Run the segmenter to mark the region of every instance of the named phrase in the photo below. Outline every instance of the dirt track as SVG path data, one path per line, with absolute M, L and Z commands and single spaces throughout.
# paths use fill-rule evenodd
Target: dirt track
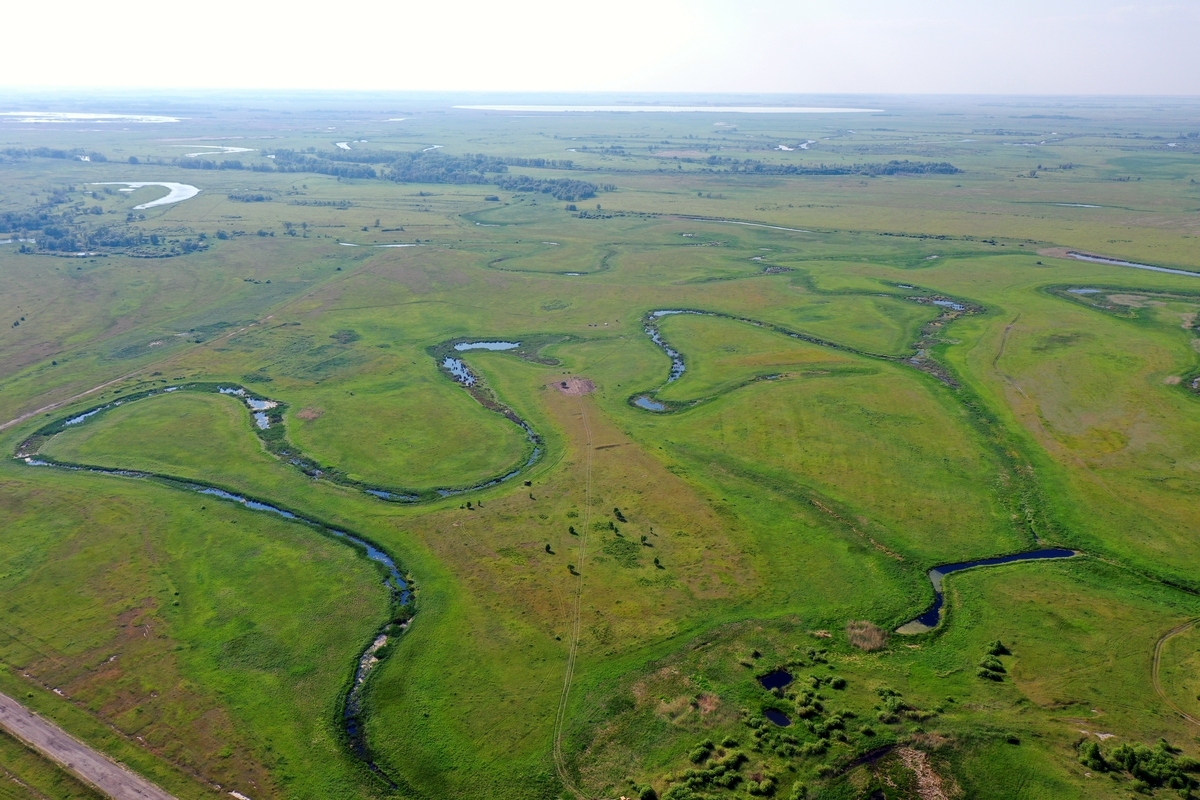
M 1200 620 L 1192 620 L 1176 627 L 1164 634 L 1156 643 L 1154 650 L 1152 664 L 1152 682 L 1153 688 L 1166 705 L 1192 724 L 1200 726 L 1200 720 L 1185 712 L 1167 696 L 1162 687 L 1159 676 L 1162 651 L 1169 640 L 1190 630 L 1198 624 Z
M 84 781 L 116 800 L 176 800 L 171 795 L 72 737 L 56 725 L 29 711 L 13 699 L 0 692 L 0 727 Z

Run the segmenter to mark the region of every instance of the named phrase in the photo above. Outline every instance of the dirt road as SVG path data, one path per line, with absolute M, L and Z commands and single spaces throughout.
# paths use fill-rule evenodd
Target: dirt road
M 29 711 L 13 699 L 0 692 L 0 727 L 60 765 L 85 782 L 95 787 L 115 800 L 176 800 L 171 795 L 72 737 L 56 725 Z

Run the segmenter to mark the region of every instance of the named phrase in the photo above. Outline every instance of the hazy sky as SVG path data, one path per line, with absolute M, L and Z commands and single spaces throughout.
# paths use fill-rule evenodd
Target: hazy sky
M 265 0 L 218 3 L 147 0 L 65 0 L 48 4 L 25 1 L 6 6 L 4 43 L 0 48 L 0 84 L 30 87 L 284 88 L 390 90 L 763 92 L 836 93 L 1200 94 L 1200 1 L 1125 3 L 1108 0 L 906 0 L 607 0 L 603 2 L 367 0 L 345 3 L 287 3 Z

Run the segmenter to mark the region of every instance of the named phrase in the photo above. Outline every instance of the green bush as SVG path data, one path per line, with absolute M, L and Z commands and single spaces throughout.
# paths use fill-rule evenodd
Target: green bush
M 1005 668 L 999 660 L 993 656 L 988 656 L 979 661 L 979 667 L 993 672 L 1002 673 L 1006 672 Z

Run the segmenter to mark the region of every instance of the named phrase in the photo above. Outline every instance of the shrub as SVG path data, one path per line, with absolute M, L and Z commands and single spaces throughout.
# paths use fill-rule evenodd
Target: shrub
M 832 689 L 837 690 L 841 690 L 845 689 L 847 682 L 844 678 L 840 677 L 835 677 L 830 681 L 830 685 Z
M 1003 673 L 1006 671 L 1003 665 L 998 659 L 993 656 L 987 656 L 979 662 L 979 666 L 984 669 L 999 673 Z
M 866 652 L 871 652 L 883 649 L 887 644 L 887 633 L 876 625 L 868 621 L 853 621 L 846 624 L 846 631 L 850 644 Z
M 775 782 L 773 778 L 769 776 L 765 776 L 759 781 L 747 781 L 747 789 L 749 794 L 757 796 L 769 796 L 774 794 L 775 790 Z
M 645 787 L 640 792 L 638 796 L 639 800 L 658 800 L 658 796 L 655 790 L 651 787 Z
M 986 652 L 992 656 L 1008 655 L 1012 652 L 999 640 L 994 640 L 989 644 Z

